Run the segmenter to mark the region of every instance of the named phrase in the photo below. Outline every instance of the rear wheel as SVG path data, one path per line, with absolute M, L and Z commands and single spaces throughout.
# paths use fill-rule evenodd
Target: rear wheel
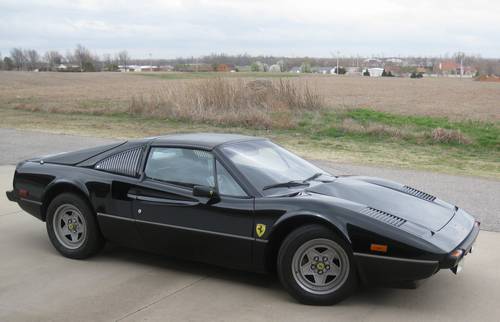
M 357 279 L 351 250 L 348 244 L 342 239 L 335 235 L 332 231 L 321 225 L 314 224 L 302 227 L 289 234 L 281 245 L 278 257 L 278 273 L 281 281 L 286 290 L 299 301 L 306 304 L 321 305 L 327 305 L 337 303 L 350 295 L 356 287 Z
M 47 210 L 46 226 L 49 237 L 54 247 L 63 255 L 70 258 L 81 259 L 86 258 L 95 254 L 103 247 L 104 241 L 97 224 L 96 217 L 86 201 L 74 194 L 67 194 L 66 193 L 58 196 L 52 200 Z

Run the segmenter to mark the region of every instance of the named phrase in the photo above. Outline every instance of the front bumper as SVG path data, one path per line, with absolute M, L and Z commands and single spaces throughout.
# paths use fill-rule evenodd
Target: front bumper
M 480 230 L 480 222 L 476 221 L 471 231 L 462 243 L 461 243 L 441 261 L 440 266 L 441 269 L 455 269 L 460 261 L 467 255 L 471 252 Z M 461 254 L 456 257 L 457 251 Z
M 472 228 L 463 241 L 450 252 L 434 259 L 418 259 L 394 257 L 389 256 L 364 253 L 354 253 L 355 258 L 359 274 L 364 283 L 373 284 L 382 284 L 398 282 L 416 281 L 427 278 L 435 274 L 441 269 L 450 269 L 455 272 L 459 263 L 466 255 L 470 253 L 479 233 L 479 222 L 474 222 Z M 460 256 L 454 256 L 459 252 Z

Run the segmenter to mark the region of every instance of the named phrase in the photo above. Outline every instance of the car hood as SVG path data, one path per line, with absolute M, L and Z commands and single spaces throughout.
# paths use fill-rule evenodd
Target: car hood
M 349 176 L 345 177 L 339 177 L 331 182 L 319 184 L 306 189 L 306 191 L 343 199 L 365 205 L 368 207 L 383 211 L 419 225 L 434 232 L 439 230 L 447 224 L 455 214 L 456 209 L 455 207 L 436 198 L 412 188 L 394 182 L 372 177 Z

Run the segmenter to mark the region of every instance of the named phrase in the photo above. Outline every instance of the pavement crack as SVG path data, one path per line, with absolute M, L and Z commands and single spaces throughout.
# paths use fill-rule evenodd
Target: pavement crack
M 128 317 L 129 317 L 152 306 L 160 302 L 169 297 L 179 293 L 180 292 L 184 290 L 189 288 L 195 284 L 209 277 L 210 276 L 204 276 L 192 282 L 187 285 L 168 294 L 152 302 L 141 307 L 134 311 L 127 314 L 116 320 L 117 321 L 121 321 Z

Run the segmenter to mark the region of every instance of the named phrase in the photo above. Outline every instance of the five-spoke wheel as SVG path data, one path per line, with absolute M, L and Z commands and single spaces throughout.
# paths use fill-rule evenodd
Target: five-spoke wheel
M 333 304 L 347 297 L 356 288 L 357 280 L 352 259 L 352 252 L 348 244 L 331 230 L 321 225 L 313 224 L 301 227 L 291 232 L 282 243 L 278 256 L 278 273 L 281 281 L 287 291 L 302 303 L 324 305 Z
M 69 193 L 64 193 L 57 196 L 52 200 L 47 209 L 46 224 L 48 234 L 51 241 L 55 248 L 62 254 L 67 257 L 79 259 L 88 257 L 96 253 L 102 248 L 104 241 L 98 226 L 95 214 L 87 201 L 83 198 L 77 195 Z
M 59 242 L 69 249 L 76 249 L 82 245 L 85 239 L 86 231 L 87 231 L 85 219 L 79 210 L 74 206 L 70 204 L 63 204 L 56 209 L 53 221 L 53 228 L 56 236 Z
M 316 294 L 323 294 L 330 293 L 343 284 L 348 275 L 349 269 L 349 260 L 347 255 L 343 248 L 332 240 L 326 239 L 313 239 L 300 246 L 295 253 L 292 260 L 292 268 L 295 281 L 306 291 Z

